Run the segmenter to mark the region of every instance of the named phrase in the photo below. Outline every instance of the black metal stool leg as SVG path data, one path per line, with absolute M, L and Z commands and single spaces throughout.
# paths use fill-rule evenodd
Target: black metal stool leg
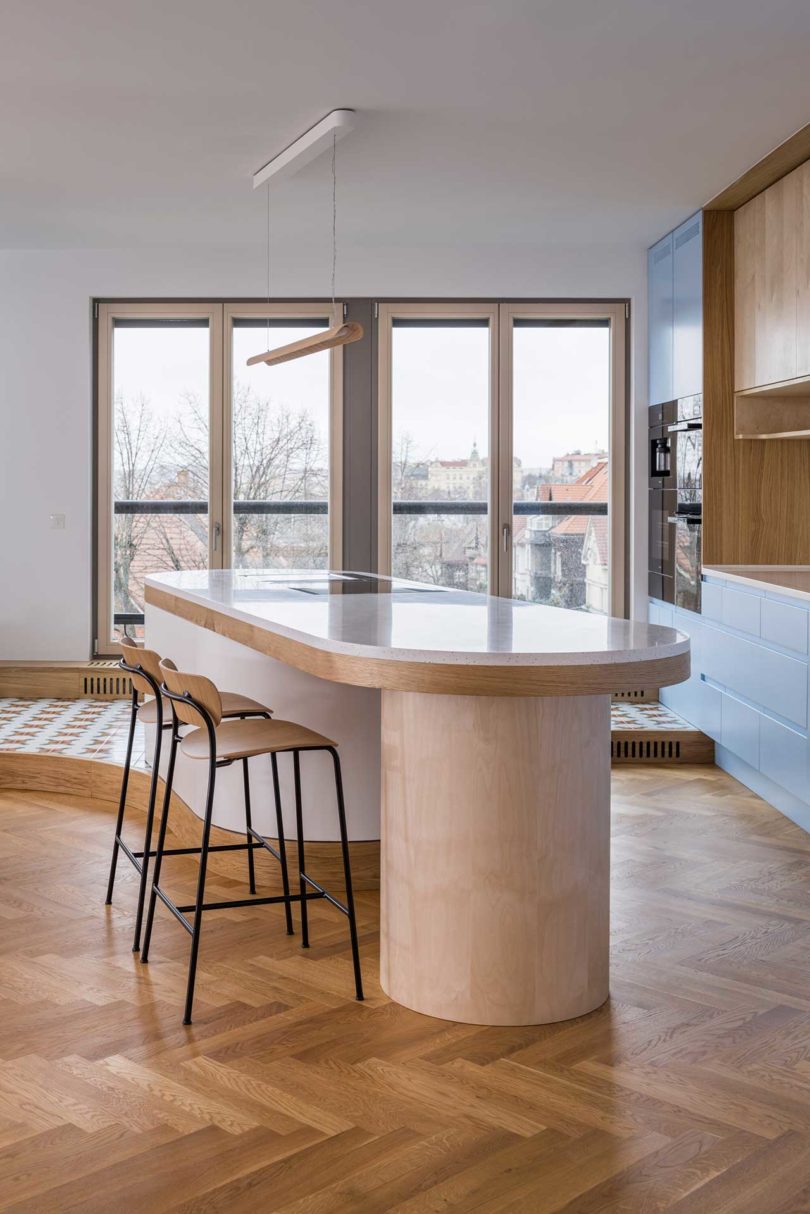
M 177 732 L 173 729 L 165 787 L 165 791 L 156 850 L 155 864 L 146 923 L 141 950 L 141 963 L 147 963 L 157 897 L 156 891 L 160 878 L 169 813 L 178 740 Z
M 137 691 L 133 688 L 132 695 L 131 714 L 125 763 L 123 771 L 120 797 L 107 891 L 105 904 L 111 904 L 115 879 L 119 846 L 119 839 L 123 825 L 135 728 L 138 706 Z
M 328 748 L 333 759 L 342 854 L 345 878 L 346 893 L 356 992 L 356 997 L 359 1001 L 364 999 L 359 953 L 358 938 L 351 873 L 341 767 L 337 750 Z
M 304 877 L 305 863 L 303 820 L 300 769 L 300 753 L 297 749 L 293 753 L 297 847 L 299 874 L 299 890 L 301 897 L 301 913 L 302 947 L 309 948 L 307 901 L 307 885 Z
M 162 711 L 159 703 L 157 708 L 156 739 L 150 785 L 141 869 L 134 935 L 132 951 L 137 952 L 140 948 L 140 940 L 146 892 L 149 863 L 149 855 L 151 848 L 157 793 L 163 726 Z
M 248 764 L 248 758 L 242 759 L 246 826 L 246 841 L 248 845 L 247 855 L 250 893 L 256 894 L 255 871 L 253 848 L 250 791 Z
M 283 891 L 285 899 L 285 912 L 287 931 L 287 935 L 293 935 L 294 931 L 290 898 L 290 891 L 283 820 L 277 757 L 276 753 L 271 753 L 271 761 L 274 791 L 278 844 L 280 859 Z
M 186 1001 L 183 1024 L 188 1025 L 192 1024 L 192 1011 L 200 937 L 202 924 L 203 908 L 215 784 L 216 769 L 215 746 L 212 741 L 212 750 L 210 762 L 208 787 L 200 857 L 200 862 L 189 966 Z

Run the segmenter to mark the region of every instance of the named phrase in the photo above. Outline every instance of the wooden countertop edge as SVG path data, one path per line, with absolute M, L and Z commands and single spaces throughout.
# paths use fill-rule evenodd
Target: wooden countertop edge
M 419 662 L 330 652 L 258 626 L 148 584 L 145 589 L 145 602 L 316 677 L 335 682 L 378 689 L 475 696 L 552 696 L 608 694 L 641 686 L 667 686 L 687 680 L 690 670 L 690 652 L 659 658 L 639 658 L 624 662 L 587 665 L 497 666 Z

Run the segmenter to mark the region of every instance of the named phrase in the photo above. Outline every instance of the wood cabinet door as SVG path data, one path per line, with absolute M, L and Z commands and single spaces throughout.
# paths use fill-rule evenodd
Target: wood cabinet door
M 739 209 L 735 215 L 735 385 L 737 391 L 795 378 L 797 374 L 797 346 L 798 224 L 800 216 L 800 178 L 798 169 L 782 179 Z
M 797 228 L 798 238 L 797 261 L 797 377 L 810 376 L 810 160 L 796 170 L 798 219 Z

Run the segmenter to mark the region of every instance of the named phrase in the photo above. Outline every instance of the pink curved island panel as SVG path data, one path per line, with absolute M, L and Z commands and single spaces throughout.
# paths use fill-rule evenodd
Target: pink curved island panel
M 610 772 L 610 696 L 613 691 L 678 683 L 689 675 L 689 639 L 672 629 L 361 574 L 302 570 L 169 572 L 146 579 L 147 642 L 234 690 L 262 699 L 278 712 L 336 738 L 343 754 L 352 838 L 381 838 L 381 983 L 391 998 L 416 1011 L 452 1020 L 492 1025 L 538 1024 L 579 1016 L 599 1006 L 608 996 Z M 329 787 L 326 771 L 315 772 L 307 801 L 313 808 L 307 836 L 329 838 Z M 218 824 L 240 828 L 238 793 L 225 788 Z M 193 806 L 200 796 L 186 771 L 178 789 Z M 258 828 L 273 834 L 269 816 Z

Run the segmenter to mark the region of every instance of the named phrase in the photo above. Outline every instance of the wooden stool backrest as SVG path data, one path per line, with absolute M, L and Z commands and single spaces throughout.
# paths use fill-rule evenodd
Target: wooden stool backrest
M 205 676 L 179 671 L 171 660 L 166 659 L 160 662 L 162 681 L 168 690 L 177 695 L 188 695 L 208 712 L 215 726 L 220 724 L 222 717 L 222 704 L 220 694 L 214 683 Z M 206 727 L 207 721 L 194 705 L 173 699 L 172 703 L 178 719 L 184 723 L 200 727 Z
M 120 642 L 122 656 L 127 665 L 131 667 L 141 666 L 155 681 L 159 687 L 163 681 L 163 677 L 160 667 L 160 656 L 157 652 L 145 648 L 128 637 L 123 637 Z M 154 689 L 142 675 L 130 672 L 130 677 L 133 685 L 138 692 L 148 696 L 154 696 Z

